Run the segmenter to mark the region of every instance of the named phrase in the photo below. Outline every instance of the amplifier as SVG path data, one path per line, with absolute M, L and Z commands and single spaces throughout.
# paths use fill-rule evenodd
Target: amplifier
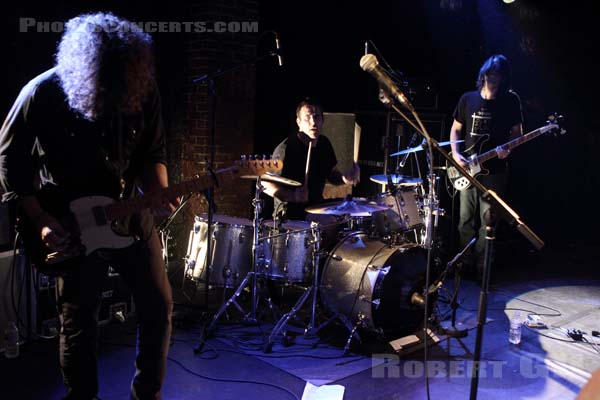
M 131 293 L 127 286 L 118 273 L 109 268 L 108 276 L 102 289 L 101 294 L 101 304 L 99 312 L 99 325 L 105 325 L 109 323 L 121 323 L 126 321 L 133 317 L 134 313 L 134 305 Z

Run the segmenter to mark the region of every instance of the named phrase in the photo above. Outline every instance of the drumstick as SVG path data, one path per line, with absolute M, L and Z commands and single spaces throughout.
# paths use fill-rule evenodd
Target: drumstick
M 353 159 L 354 163 L 358 163 L 359 146 L 360 144 L 361 129 L 360 125 L 359 125 L 355 123 L 354 136 L 354 146 Z
M 308 187 L 307 186 L 309 175 L 309 171 L 311 156 L 312 149 L 313 143 L 312 141 L 309 141 L 306 164 L 305 173 L 304 187 Z

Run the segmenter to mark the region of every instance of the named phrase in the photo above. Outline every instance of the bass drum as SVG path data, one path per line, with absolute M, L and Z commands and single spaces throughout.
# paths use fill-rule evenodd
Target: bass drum
M 364 232 L 351 232 L 333 250 L 324 265 L 321 288 L 321 299 L 324 306 L 329 312 L 344 315 L 354 324 L 362 320 L 362 327 L 388 338 L 396 338 L 403 335 L 413 333 L 423 324 L 423 309 L 411 303 L 411 297 L 416 293 L 423 293 L 426 268 L 426 258 L 425 251 L 412 242 L 393 246 L 371 239 Z

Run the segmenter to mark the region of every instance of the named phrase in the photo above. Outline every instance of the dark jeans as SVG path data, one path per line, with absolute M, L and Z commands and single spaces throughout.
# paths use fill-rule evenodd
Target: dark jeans
M 460 192 L 460 215 L 458 228 L 459 236 L 459 244 L 460 248 L 464 248 L 477 233 L 478 239 L 471 253 L 471 258 L 466 258 L 465 262 L 475 265 L 479 270 L 482 265 L 485 246 L 485 239 L 486 235 L 484 214 L 490 209 L 490 203 L 482 199 L 478 191 L 473 186 L 468 189 Z M 495 191 L 498 195 L 503 196 L 506 188 L 506 174 L 483 175 L 477 178 L 484 186 Z
M 100 303 L 101 287 L 107 276 L 107 270 L 109 265 L 118 272 L 131 290 L 135 304 L 138 327 L 137 352 L 135 363 L 136 371 L 132 382 L 131 399 L 161 399 L 160 390 L 165 374 L 171 329 L 172 295 L 161 254 L 161 246 L 157 235 L 154 231 L 148 241 L 139 241 L 127 248 L 115 250 L 100 250 L 88 256 L 77 271 L 61 277 L 58 281 L 58 301 L 62 312 L 61 319 L 62 327 L 60 335 L 60 362 L 67 393 L 65 399 L 93 399 L 98 393 L 97 348 L 97 322 Z

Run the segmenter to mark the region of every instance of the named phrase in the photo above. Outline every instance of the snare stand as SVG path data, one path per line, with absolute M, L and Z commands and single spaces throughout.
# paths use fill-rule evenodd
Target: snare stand
M 317 334 L 319 329 L 315 329 L 315 320 L 319 280 L 319 271 L 320 249 L 321 234 L 318 222 L 311 222 L 311 229 L 313 236 L 314 249 L 313 250 L 313 282 L 311 286 L 307 287 L 305 291 L 288 313 L 284 314 L 274 327 L 269 336 L 263 350 L 266 354 L 272 352 L 273 342 L 275 338 L 287 324 L 290 319 L 295 316 L 302 307 L 307 299 L 312 293 L 311 315 L 309 323 L 305 330 L 305 336 Z
M 254 324 L 258 322 L 256 315 L 256 311 L 258 300 L 257 288 L 258 284 L 258 251 L 259 237 L 260 215 L 262 211 L 263 201 L 259 198 L 264 189 L 261 184 L 261 179 L 259 175 L 256 181 L 256 192 L 252 204 L 254 209 L 252 259 L 253 270 L 249 272 L 236 289 L 232 296 L 228 300 L 223 303 L 218 311 L 213 317 L 211 322 L 207 329 L 207 333 L 212 333 L 217 322 L 220 317 L 232 303 L 238 311 L 244 315 L 244 321 L 250 323 Z M 252 279 L 251 287 L 252 295 L 252 303 L 250 312 L 246 314 L 241 306 L 237 301 L 238 298 L 250 279 Z M 271 307 L 270 298 L 268 300 Z

